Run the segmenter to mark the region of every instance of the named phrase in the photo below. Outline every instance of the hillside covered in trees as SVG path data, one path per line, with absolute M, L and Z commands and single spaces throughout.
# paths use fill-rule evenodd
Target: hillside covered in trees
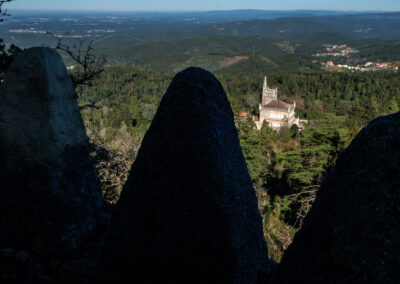
M 284 14 L 275 16 L 255 11 L 232 13 L 236 21 L 221 20 L 222 15 L 198 14 L 183 25 L 181 17 L 156 19 L 152 15 L 144 13 L 131 18 L 119 14 L 97 30 L 81 29 L 80 23 L 98 25 L 105 16 L 97 14 L 95 21 L 91 17 L 72 15 L 71 27 L 76 27 L 73 33 L 61 35 L 64 25 L 59 23 L 58 15 L 51 15 L 43 22 L 21 15 L 16 20 L 0 26 L 0 37 L 7 39 L 0 41 L 2 63 L 0 74 L 3 83 L 5 74 L 12 61 L 23 50 L 9 42 L 20 43 L 24 47 L 54 39 L 58 41 L 57 50 L 64 55 L 64 60 L 69 66 L 72 82 L 78 94 L 81 114 L 90 140 L 90 154 L 95 164 L 99 182 L 92 171 L 88 179 L 92 192 L 82 199 L 93 199 L 93 208 L 84 208 L 89 229 L 92 215 L 103 215 L 100 219 L 102 235 L 108 221 L 108 214 L 119 199 L 145 135 L 176 72 L 193 65 L 206 68 L 214 72 L 224 89 L 235 117 L 235 123 L 249 174 L 258 199 L 258 208 L 262 216 L 263 234 L 268 246 L 269 257 L 279 263 L 297 232 L 303 228 L 305 218 L 309 212 L 322 185 L 332 172 L 340 155 L 368 122 L 379 116 L 395 113 L 400 110 L 400 77 L 398 71 L 356 72 L 341 70 L 334 72 L 324 71 L 320 64 L 327 60 L 335 60 L 335 63 L 364 64 L 370 60 L 376 63 L 388 61 L 398 65 L 400 58 L 398 36 L 398 13 L 376 14 L 332 15 L 321 12 L 312 15 Z M 251 115 L 257 115 L 264 73 L 268 73 L 269 86 L 278 87 L 280 100 L 297 103 L 296 116 L 308 121 L 303 131 L 294 126 L 274 133 L 266 123 L 257 131 Z M 325 51 L 326 43 L 343 45 L 357 52 L 346 57 L 326 56 L 319 58 L 314 54 Z M 106 61 L 103 57 L 87 83 L 86 63 L 97 65 L 100 53 L 108 56 L 108 66 L 103 70 Z M 70 47 L 75 47 L 74 38 L 97 38 L 88 45 L 81 41 L 78 50 L 70 51 Z M 80 61 L 83 57 L 74 57 L 74 52 L 80 52 L 87 48 L 88 61 Z M 97 185 L 108 204 L 104 205 L 96 195 Z M 58 30 L 48 34 L 42 31 L 51 24 Z M 81 123 L 78 108 L 74 106 L 77 124 Z M 36 186 L 30 180 L 35 174 L 27 176 L 28 186 Z M 71 212 L 78 212 L 82 207 L 71 205 Z M 36 28 L 23 29 L 32 20 Z M 245 13 L 262 18 L 256 19 L 243 17 Z M 79 85 L 73 76 L 83 74 Z M 91 169 L 91 159 L 86 158 L 87 169 Z M 64 180 L 68 184 L 70 172 L 66 171 Z M 76 225 L 65 228 L 60 225 L 59 231 L 69 230 Z M 57 70 L 67 77 L 63 66 Z M 71 158 L 71 169 L 78 165 Z M 74 91 L 71 87 L 69 97 L 74 98 Z M 20 29 L 9 29 L 15 23 Z M 130 24 L 141 29 L 129 29 Z M 248 117 L 239 116 L 243 112 L 248 113 Z M 9 186 L 19 187 L 7 180 Z M 96 48 L 92 50 L 92 42 L 96 43 Z M 11 1 L 0 1 L 0 5 Z M 78 151 L 73 157 L 82 154 Z
M 361 117 L 360 112 L 367 112 L 371 95 L 349 84 L 352 91 L 349 101 L 353 108 L 347 115 L 329 111 L 330 101 L 321 96 L 320 110 L 309 117 L 307 103 L 298 112 L 310 118 L 302 132 L 295 127 L 275 133 L 266 124 L 257 132 L 251 119 L 235 117 L 231 107 L 251 113 L 256 103 L 246 91 L 233 92 L 237 80 L 259 81 L 257 77 L 234 77 L 223 73 L 225 88 L 214 75 L 199 68 L 189 68 L 179 73 L 171 80 L 171 75 L 128 67 L 109 68 L 99 77 L 95 88 L 79 87 L 79 95 L 57 51 L 49 48 L 38 47 L 25 50 L 13 61 L 0 88 L 0 154 L 1 198 L 0 277 L 5 282 L 69 282 L 92 283 L 127 282 L 200 283 L 216 281 L 222 283 L 253 283 L 312 282 L 347 281 L 398 282 L 399 200 L 399 112 L 374 119 L 353 138 L 358 121 L 361 125 L 373 112 Z M 397 97 L 383 91 L 381 100 L 376 100 L 375 111 L 390 112 L 398 105 Z M 398 83 L 392 73 L 385 73 L 375 81 L 390 91 L 389 85 Z M 298 88 L 299 98 L 308 97 L 307 88 Z M 223 88 L 230 90 L 230 103 Z M 278 84 L 280 74 L 272 74 Z M 367 72 L 360 77 L 368 82 Z M 353 104 L 358 93 L 361 101 Z M 145 85 L 152 81 L 152 89 Z M 285 99 L 293 99 L 288 92 Z M 385 101 L 393 101 L 387 108 Z M 317 86 L 322 85 L 315 76 Z
M 300 133 L 297 128 L 283 129 L 278 134 L 265 125 L 260 132 L 256 130 L 252 119 L 242 120 L 237 115 L 236 123 L 242 148 L 251 177 L 259 199 L 259 206 L 264 219 L 264 230 L 271 257 L 278 262 L 296 232 L 300 228 L 320 186 L 330 169 L 334 166 L 339 153 L 344 150 L 359 131 L 372 119 L 380 115 L 398 112 L 400 102 L 400 78 L 398 74 L 389 72 L 340 73 L 308 71 L 310 72 L 278 72 L 269 74 L 269 84 L 278 88 L 280 98 L 286 101 L 297 101 L 297 115 L 310 121 Z M 87 131 L 92 141 L 93 154 L 102 184 L 102 193 L 110 203 L 114 203 L 118 198 L 121 188 L 125 181 L 127 173 L 140 146 L 141 141 L 172 78 L 172 73 L 158 72 L 126 66 L 108 68 L 97 80 L 93 87 L 80 87 L 80 105 L 95 104 L 95 108 L 84 108 L 82 112 Z M 216 77 L 221 81 L 235 114 L 245 111 L 257 115 L 263 76 L 243 73 L 219 72 Z

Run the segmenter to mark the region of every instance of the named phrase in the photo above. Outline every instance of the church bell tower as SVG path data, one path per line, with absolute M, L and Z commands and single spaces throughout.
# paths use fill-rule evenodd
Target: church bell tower
M 268 88 L 267 75 L 265 75 L 264 80 L 263 90 L 262 95 L 262 106 L 264 106 L 268 104 L 269 102 L 277 100 L 277 88 L 273 89 Z

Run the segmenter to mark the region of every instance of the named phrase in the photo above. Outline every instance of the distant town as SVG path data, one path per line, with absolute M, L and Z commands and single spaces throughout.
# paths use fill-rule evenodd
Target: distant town
M 385 70 L 398 71 L 400 65 L 400 61 L 392 62 L 381 62 L 383 63 L 375 62 L 368 62 L 362 65 L 354 65 L 354 66 L 346 64 L 337 64 L 337 65 L 332 61 L 326 61 L 328 62 L 323 62 L 321 63 L 326 70 L 335 71 L 347 70 L 354 71 L 360 71 L 364 72 L 369 71 L 374 71 Z
M 318 57 L 331 56 L 335 56 L 333 57 L 342 56 L 348 56 L 351 54 L 358 53 L 359 51 L 350 47 L 346 45 L 330 45 L 324 44 L 323 47 L 325 47 L 326 51 L 325 53 L 318 53 L 313 55 Z
M 340 71 L 344 70 L 357 71 L 361 71 L 363 72 L 368 71 L 389 70 L 394 71 L 398 71 L 400 65 L 400 61 L 392 62 L 368 62 L 361 64 L 356 65 L 344 64 L 336 64 L 332 61 L 321 62 L 324 69 L 332 71 Z M 322 46 L 326 49 L 326 53 L 318 53 L 313 56 L 320 57 L 326 57 L 330 56 L 337 57 L 350 57 L 355 54 L 359 52 L 359 51 L 347 45 L 331 45 L 325 44 Z

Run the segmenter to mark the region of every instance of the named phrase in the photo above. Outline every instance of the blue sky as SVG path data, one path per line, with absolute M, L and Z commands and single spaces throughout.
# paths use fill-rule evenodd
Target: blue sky
M 316 10 L 343 10 L 364 11 L 368 10 L 387 11 L 400 11 L 400 0 L 272 0 L 197 0 L 193 1 L 189 0 L 65 0 L 17 0 L 5 5 L 9 10 L 18 9 L 57 10 L 83 10 L 146 11 L 191 11 L 243 9 L 283 10 L 311 9 Z

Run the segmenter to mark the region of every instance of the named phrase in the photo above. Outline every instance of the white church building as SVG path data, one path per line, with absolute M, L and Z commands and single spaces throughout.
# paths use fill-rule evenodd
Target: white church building
M 295 124 L 300 127 L 300 123 L 299 118 L 296 118 L 295 115 L 296 102 L 291 104 L 278 100 L 278 92 L 277 88 L 272 89 L 268 87 L 267 76 L 265 76 L 264 81 L 263 90 L 261 98 L 261 104 L 259 105 L 259 109 L 260 113 L 258 121 L 255 121 L 257 129 L 261 129 L 264 121 L 267 121 L 269 126 L 278 132 L 280 128 L 285 126 L 290 128 Z

